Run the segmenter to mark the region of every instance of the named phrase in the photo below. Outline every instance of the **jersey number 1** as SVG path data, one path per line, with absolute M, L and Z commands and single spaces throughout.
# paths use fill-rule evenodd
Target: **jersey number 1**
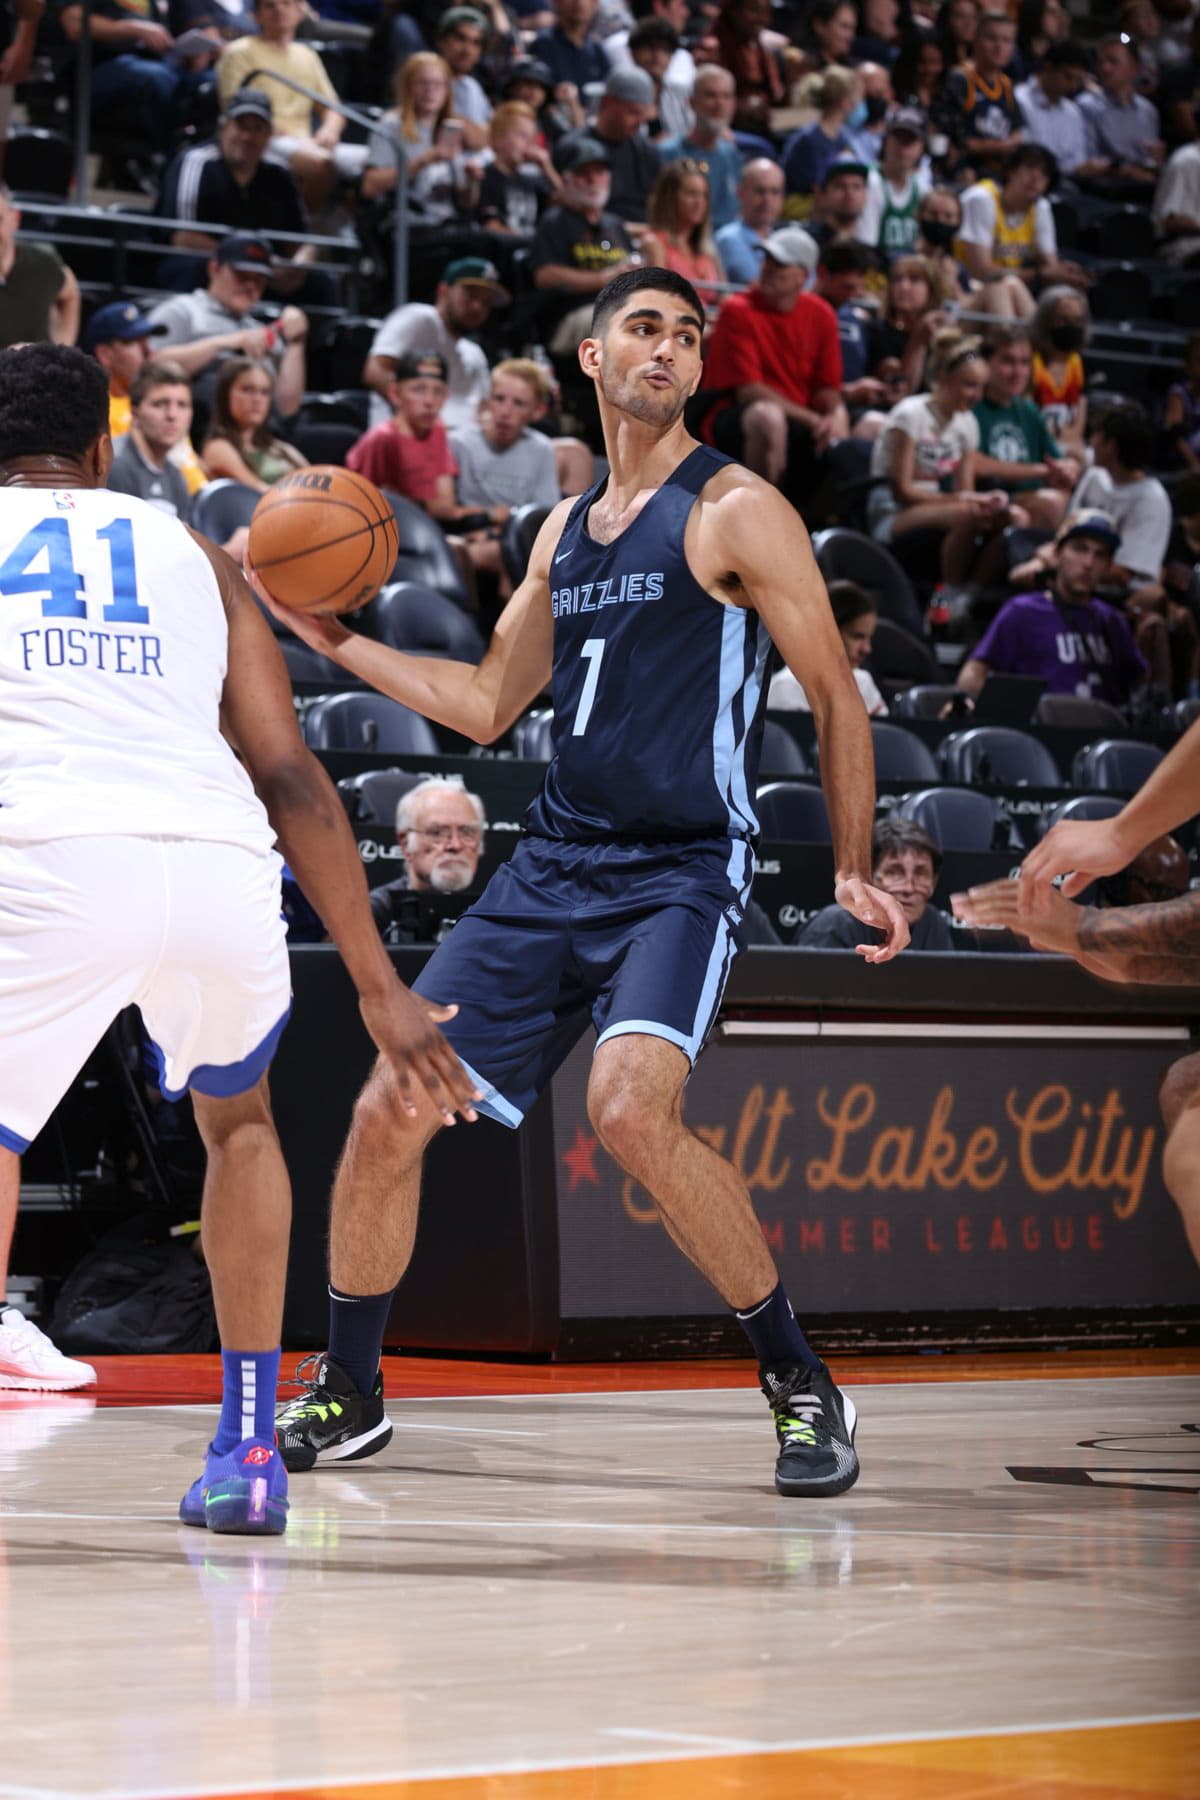
M 572 735 L 583 735 L 594 704 L 605 647 L 605 639 L 586 640 L 580 652 L 581 658 L 589 663 L 585 676 L 581 694 L 572 730 Z
M 43 617 L 85 618 L 84 579 L 75 568 L 68 521 L 64 518 L 54 517 L 44 519 L 25 534 L 0 567 L 0 594 L 41 596 Z M 111 564 L 112 598 L 104 604 L 103 617 L 108 623 L 147 624 L 151 615 L 139 602 L 131 521 L 120 518 L 95 533 L 98 539 L 107 544 Z M 46 556 L 46 570 L 30 573 L 30 566 L 43 551 Z

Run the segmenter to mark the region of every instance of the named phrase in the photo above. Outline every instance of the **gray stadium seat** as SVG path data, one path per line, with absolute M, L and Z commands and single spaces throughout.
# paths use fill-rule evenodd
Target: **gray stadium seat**
M 824 796 L 819 786 L 797 781 L 782 781 L 767 784 L 758 789 L 755 805 L 763 835 L 768 839 L 816 843 L 831 843 L 830 825 Z
M 895 806 L 896 815 L 915 821 L 945 849 L 988 851 L 1013 847 L 1012 821 L 994 798 L 971 789 L 932 787 L 903 796 Z
M 1038 725 L 1106 731 L 1125 731 L 1129 722 L 1118 708 L 1101 699 L 1088 696 L 1044 693 L 1039 698 L 1034 713 L 1034 723 Z
M 475 621 L 448 597 L 416 582 L 402 581 L 387 585 L 360 613 L 360 627 L 366 635 L 399 650 L 417 654 L 431 654 L 478 665 L 486 647 Z
M 231 479 L 221 478 L 208 483 L 196 494 L 192 502 L 191 521 L 193 528 L 218 545 L 223 544 L 238 528 L 248 526 L 261 496 L 255 489 Z
M 840 579 L 853 580 L 872 597 L 878 615 L 901 626 L 918 639 L 923 631 L 923 613 L 907 573 L 885 547 L 861 533 L 842 527 L 835 527 L 818 532 L 813 540 L 814 555 L 826 583 Z
M 313 749 L 349 749 L 439 756 L 440 748 L 429 722 L 417 713 L 388 697 L 370 692 L 354 692 L 323 696 L 316 700 L 305 715 L 303 724 L 305 740 Z
M 764 725 L 759 769 L 765 773 L 785 775 L 802 775 L 810 773 L 810 762 L 803 748 L 782 723 L 768 717 Z
M 872 719 L 871 728 L 874 749 L 876 777 L 883 780 L 927 782 L 937 782 L 938 766 L 933 753 L 923 740 L 902 726 Z
M 1160 763 L 1165 753 L 1155 745 L 1128 739 L 1102 739 L 1081 749 L 1075 757 L 1072 767 L 1072 785 L 1082 789 L 1112 790 L 1125 793 L 1134 793 Z
M 514 724 L 511 734 L 512 747 L 516 755 L 524 760 L 549 762 L 553 754 L 552 740 L 553 712 L 550 708 L 533 709 Z
M 939 747 L 939 761 L 944 779 L 971 783 L 982 781 L 1011 786 L 1057 787 L 1064 784 L 1057 763 L 1046 746 L 1026 732 L 1002 726 L 977 726 L 950 734 Z
M 357 678 L 314 649 L 294 638 L 280 638 L 279 646 L 292 683 L 321 684 L 327 687 L 334 684 L 360 686 Z
M 934 682 L 917 684 L 896 695 L 891 703 L 891 710 L 898 718 L 939 719 L 946 707 L 961 703 L 963 712 L 966 712 L 966 696 L 954 685 Z
M 1111 818 L 1122 810 L 1124 802 L 1116 796 L 1084 794 L 1071 796 L 1043 815 L 1039 822 L 1039 836 L 1044 835 L 1054 825 L 1063 820 L 1076 820 L 1093 821 Z
M 422 779 L 419 774 L 395 769 L 374 769 L 344 778 L 336 784 L 350 819 L 357 823 L 393 826 L 396 808 L 401 797 Z
M 392 581 L 409 580 L 434 589 L 466 610 L 470 609 L 470 601 L 460 568 L 440 526 L 424 509 L 391 489 L 385 487 L 382 491 L 393 509 L 399 532 L 400 550 L 391 577 Z

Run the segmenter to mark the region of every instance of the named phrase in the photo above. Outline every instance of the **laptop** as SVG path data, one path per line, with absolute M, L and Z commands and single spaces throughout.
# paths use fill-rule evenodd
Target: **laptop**
M 975 724 L 988 724 L 1022 728 L 1031 724 L 1039 700 L 1047 685 L 1043 678 L 993 672 L 989 674 L 975 701 L 971 722 Z

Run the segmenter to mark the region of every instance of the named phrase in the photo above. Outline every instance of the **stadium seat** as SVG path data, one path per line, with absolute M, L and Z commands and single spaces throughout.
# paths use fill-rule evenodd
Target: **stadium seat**
M 345 466 L 346 455 L 362 434 L 362 428 L 356 423 L 311 416 L 305 419 L 294 421 L 289 425 L 289 437 L 294 446 L 309 463 Z
M 55 129 L 19 128 L 8 136 L 4 149 L 4 180 L 19 206 L 23 197 L 67 200 L 74 174 L 75 150 L 70 138 Z
M 1093 318 L 1098 321 L 1128 321 L 1147 318 L 1153 301 L 1153 282 L 1148 272 L 1128 261 L 1102 269 L 1089 291 L 1089 302 Z
M 304 716 L 303 726 L 305 741 L 314 749 L 347 749 L 430 755 L 440 755 L 440 747 L 429 722 L 420 715 L 388 697 L 370 692 L 351 692 L 324 696 L 316 700 Z
M 1040 696 L 1034 714 L 1034 723 L 1042 726 L 1074 728 L 1111 732 L 1127 730 L 1128 721 L 1118 708 L 1100 699 L 1087 696 L 1045 693 Z
M 501 555 L 505 571 L 514 588 L 524 579 L 536 535 L 553 508 L 534 504 L 530 504 L 514 509 L 504 527 L 501 539 Z
M 357 678 L 314 649 L 295 638 L 280 638 L 279 646 L 292 683 L 317 684 L 327 687 L 336 684 L 360 686 Z
M 1170 709 L 1170 721 L 1174 730 L 1181 733 L 1187 730 L 1200 716 L 1200 697 L 1178 700 Z
M 1113 796 L 1084 794 L 1072 796 L 1061 802 L 1042 816 L 1039 822 L 1039 836 L 1044 835 L 1054 825 L 1063 820 L 1095 821 L 1111 818 L 1123 809 L 1123 801 Z
M 367 430 L 369 414 L 370 390 L 348 388 L 329 393 L 308 391 L 303 395 L 300 406 L 290 421 L 293 426 L 299 423 L 322 422 L 355 425 L 361 434 Z
M 337 786 L 350 819 L 356 823 L 390 826 L 394 824 L 396 807 L 401 797 L 423 778 L 417 773 L 395 769 L 377 769 L 362 772 L 338 781 Z
M 870 595 L 881 620 L 892 621 L 919 639 L 923 630 L 923 615 L 908 575 L 887 549 L 863 534 L 843 527 L 837 527 L 818 532 L 812 541 L 816 560 L 826 583 L 841 579 L 855 581 Z
M 392 506 L 399 531 L 400 549 L 391 577 L 393 581 L 412 581 L 433 589 L 466 610 L 470 611 L 470 600 L 461 570 L 440 526 L 424 509 L 391 489 L 386 488 L 381 490 Z
M 360 623 L 365 635 L 408 653 L 436 655 L 474 664 L 481 662 L 485 648 L 480 631 L 471 616 L 442 594 L 415 582 L 403 581 L 390 584 L 361 612 Z
M 893 781 L 937 782 L 938 768 L 933 752 L 922 739 L 902 726 L 872 719 L 871 728 L 874 750 L 876 778 Z
M 1004 530 L 1002 538 L 1004 549 L 1006 570 L 1010 572 L 1030 559 L 1038 548 L 1052 538 L 1053 533 L 1045 528 L 1009 526 Z
M 552 738 L 553 710 L 547 707 L 531 710 L 514 724 L 510 735 L 514 754 L 523 760 L 549 762 L 553 754 Z
M 780 781 L 761 786 L 757 792 L 756 809 L 763 835 L 766 839 L 817 843 L 831 843 L 831 830 L 824 796 L 819 786 L 799 781 Z
M 896 695 L 890 707 L 896 717 L 931 720 L 940 718 L 947 707 L 961 706 L 962 713 L 966 712 L 966 696 L 956 686 L 937 682 L 917 684 Z
M 760 762 L 760 769 L 765 773 L 788 775 L 804 775 L 810 773 L 810 762 L 803 748 L 783 724 L 768 717 L 764 726 Z
M 1150 207 L 1128 204 L 1113 208 L 1097 218 L 1092 228 L 1092 248 L 1101 256 L 1131 263 L 1154 261 L 1158 254 L 1158 246 Z
M 1064 783 L 1054 758 L 1044 744 L 1024 731 L 1004 726 L 976 726 L 950 734 L 940 744 L 938 757 L 943 777 L 948 780 L 972 783 L 983 781 L 1012 786 L 1058 787 Z
M 1162 760 L 1164 752 L 1154 745 L 1131 739 L 1102 739 L 1083 748 L 1076 754 L 1072 767 L 1072 782 L 1075 787 L 1131 793 L 1136 791 Z
M 940 672 L 934 657 L 922 642 L 902 626 L 887 618 L 879 617 L 876 624 L 871 653 L 866 665 L 891 704 L 896 694 L 915 684 L 936 684 Z
M 931 787 L 905 795 L 897 802 L 895 813 L 920 825 L 946 850 L 992 851 L 1013 849 L 1015 854 L 1021 854 L 1013 823 L 1004 809 L 993 797 L 974 790 L 962 788 Z
M 206 484 L 193 498 L 190 522 L 193 528 L 218 545 L 223 544 L 237 529 L 248 525 L 261 496 L 257 490 L 231 479 L 221 478 Z

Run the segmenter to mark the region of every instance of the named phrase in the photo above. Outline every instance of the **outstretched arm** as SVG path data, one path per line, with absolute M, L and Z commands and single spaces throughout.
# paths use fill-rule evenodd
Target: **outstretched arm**
M 1168 833 L 1200 811 L 1200 719 L 1193 724 L 1116 817 L 1103 821 L 1062 821 L 1025 857 L 1020 877 L 1022 918 L 1027 918 L 1042 905 L 1055 877 L 1067 875 L 1062 891 L 1068 898 L 1077 895 L 1096 878 L 1125 868 L 1153 839 Z
M 385 694 L 427 717 L 481 743 L 490 743 L 508 729 L 548 683 L 552 667 L 552 617 L 550 601 L 550 560 L 573 500 L 556 506 L 538 534 L 525 578 L 497 620 L 487 651 L 478 667 L 441 658 L 415 657 L 348 631 L 335 616 L 297 613 L 276 603 L 255 571 L 247 570 L 252 585 L 272 612 L 305 642 Z
M 455 1111 L 474 1119 L 475 1085 L 433 1023 L 451 1018 L 457 1007 L 432 1007 L 409 992 L 395 974 L 372 915 L 363 870 L 345 812 L 328 775 L 300 739 L 288 677 L 280 652 L 238 569 L 224 553 L 193 532 L 193 537 L 213 566 L 227 614 L 229 634 L 228 671 L 222 696 L 221 727 L 242 758 L 275 830 L 281 850 L 336 943 L 357 990 L 363 1020 L 378 1048 L 392 1066 L 406 1111 L 415 1114 L 414 1083 L 426 1088 L 446 1123 L 453 1124 Z
M 802 685 L 810 702 L 819 745 L 822 784 L 830 819 L 835 861 L 835 899 L 862 922 L 886 932 L 885 944 L 857 947 L 868 962 L 885 962 L 906 946 L 910 932 L 895 899 L 871 886 L 871 837 L 875 800 L 873 748 L 869 721 L 832 614 L 824 582 L 814 560 L 808 535 L 798 515 L 771 486 L 744 471 L 729 468 L 708 485 L 694 532 L 698 552 L 688 557 L 704 585 L 715 592 L 727 582 L 726 572 L 736 577 L 740 590 L 728 589 L 732 601 L 743 599 L 757 610 L 785 661 Z
M 1028 909 L 1021 910 L 1018 881 L 1005 879 L 952 896 L 953 913 L 965 924 L 984 927 L 1004 927 L 1027 935 L 1034 948 L 1067 954 L 1091 973 L 1111 982 L 1200 986 L 1200 891 L 1158 903 L 1102 909 L 1075 905 L 1052 887 Z

